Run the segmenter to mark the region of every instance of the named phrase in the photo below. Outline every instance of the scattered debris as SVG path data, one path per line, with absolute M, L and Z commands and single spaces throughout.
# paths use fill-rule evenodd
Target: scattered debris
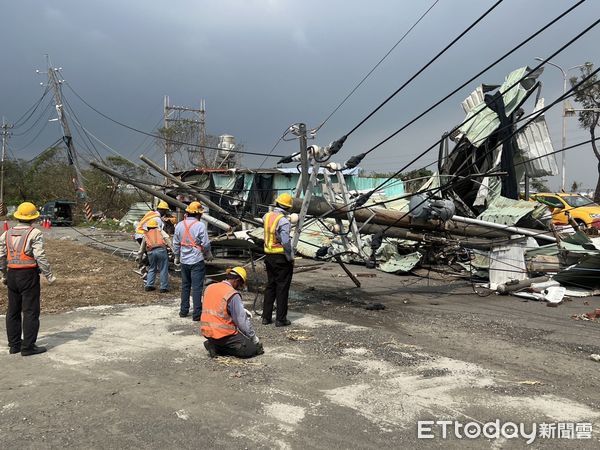
M 598 308 L 591 312 L 581 314 L 573 315 L 570 317 L 576 320 L 593 321 L 597 321 L 600 317 L 600 308 Z
M 591 356 L 590 354 L 590 359 L 597 362 L 600 362 L 600 354 L 592 354 Z

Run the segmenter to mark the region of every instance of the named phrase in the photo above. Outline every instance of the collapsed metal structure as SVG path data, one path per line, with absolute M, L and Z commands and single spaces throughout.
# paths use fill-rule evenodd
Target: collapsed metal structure
M 416 192 L 375 201 L 386 181 L 365 192 L 348 188 L 348 170 L 354 170 L 364 154 L 342 163 L 331 161 L 344 143 L 345 137 L 324 147 L 306 144 L 306 127 L 300 123 L 289 129 L 299 137 L 300 151 L 281 160 L 280 164 L 295 164 L 297 169 L 286 172 L 298 175 L 296 185 L 288 190 L 294 195 L 292 211 L 297 215 L 293 236 L 293 247 L 306 256 L 339 262 L 358 287 L 360 283 L 342 263 L 360 263 L 373 267 L 392 260 L 386 271 L 407 272 L 420 262 L 458 266 L 488 270 L 490 283 L 496 285 L 509 281 L 527 278 L 524 256 L 528 248 L 547 244 L 560 249 L 562 238 L 553 230 L 546 206 L 519 199 L 520 184 L 523 180 L 527 194 L 529 178 L 556 174 L 558 170 L 543 113 L 543 100 L 540 96 L 539 70 L 534 72 L 524 67 L 509 73 L 502 85 L 480 85 L 462 104 L 466 117 L 462 124 L 443 136 L 440 147 L 437 173 Z M 201 200 L 211 211 L 203 216 L 208 224 L 225 233 L 220 239 L 243 239 L 252 241 L 257 249 L 261 247 L 261 217 L 276 196 L 265 180 L 276 175 L 278 171 L 248 172 L 252 176 L 242 180 L 236 177 L 236 169 L 213 171 L 207 169 L 171 174 L 143 155 L 139 158 L 172 186 L 163 191 L 123 176 L 99 163 L 92 165 L 182 210 L 190 200 Z M 219 190 L 203 177 L 218 173 L 219 177 L 233 176 L 228 189 Z M 535 109 L 526 116 L 522 106 L 536 92 Z M 505 263 L 516 255 L 519 271 L 503 269 Z M 480 255 L 489 259 L 487 265 L 473 263 Z M 526 118 L 525 125 L 518 125 Z

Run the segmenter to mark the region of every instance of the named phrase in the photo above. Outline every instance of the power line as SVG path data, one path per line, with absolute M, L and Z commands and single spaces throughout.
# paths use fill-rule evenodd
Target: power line
M 524 40 L 500 57 L 463 83 L 443 98 L 439 100 L 398 129 L 393 133 L 375 145 L 365 152 L 363 158 L 379 147 L 387 142 L 405 129 L 424 116 L 458 92 L 463 88 L 498 64 L 512 54 L 528 43 L 583 3 L 587 0 L 581 0 L 569 8 Z M 457 129 L 466 123 L 466 121 L 454 128 Z M 544 64 L 539 64 L 532 72 Z M 436 146 L 441 142 L 439 141 L 433 146 Z M 562 48 L 558 53 L 563 50 Z
M 17 120 L 14 124 L 14 128 L 18 128 L 26 123 L 31 117 L 35 112 L 49 91 L 49 87 L 47 85 L 40 98 L 22 115 Z
M 445 47 L 412 76 L 370 113 L 351 129 L 345 136 L 348 137 L 352 134 L 386 104 L 409 84 L 457 42 L 496 8 L 496 7 L 505 0 L 499 0 L 494 4 L 488 10 L 472 23 L 469 27 L 464 30 Z
M 436 5 L 440 0 L 435 0 L 434 2 L 402 36 L 388 51 L 371 69 L 359 82 L 320 124 L 315 131 L 317 131 L 323 127 L 327 122 L 345 103 L 354 93 L 384 61 L 395 49 L 426 16 Z
M 84 100 L 72 87 L 66 80 L 64 83 L 73 93 L 82 102 L 91 109 L 106 119 L 112 122 L 130 130 L 141 134 L 172 143 L 180 145 L 184 145 L 212 150 L 220 151 L 223 149 L 198 144 L 179 141 L 171 139 L 152 133 L 147 132 L 128 125 L 114 119 L 103 113 Z M 284 155 L 269 154 L 265 153 L 237 150 L 226 150 L 233 153 L 235 153 L 280 158 Z
M 519 84 L 522 81 L 541 67 L 549 60 L 553 58 L 575 42 L 597 25 L 600 21 L 599 19 L 578 34 L 547 58 L 532 69 L 531 69 L 522 77 L 514 83 L 499 95 L 503 95 Z M 407 164 L 388 178 L 388 179 L 380 184 L 375 190 L 381 189 L 385 184 L 405 170 L 428 153 L 442 142 L 443 138 L 434 143 L 434 144 L 418 155 Z M 453 129 L 458 129 L 463 125 L 472 120 L 485 110 L 484 107 L 457 126 Z M 398 133 L 400 131 L 397 131 L 371 149 L 372 150 Z

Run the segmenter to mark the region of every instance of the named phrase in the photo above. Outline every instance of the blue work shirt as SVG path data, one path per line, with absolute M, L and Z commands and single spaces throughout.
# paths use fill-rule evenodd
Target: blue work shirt
M 249 338 L 252 339 L 256 334 L 250 319 L 247 315 L 240 294 L 236 293 L 231 298 L 228 303 L 227 309 L 233 321 L 240 332 Z M 230 284 L 226 279 L 226 283 Z
M 206 227 L 204 223 L 195 218 L 191 217 L 185 219 L 177 224 L 173 238 L 173 251 L 175 256 L 179 256 L 180 262 L 187 265 L 192 265 L 204 260 L 204 255 L 210 253 L 210 242 L 208 236 Z M 181 246 L 185 231 L 185 227 L 184 222 L 188 227 L 191 235 L 197 245 L 203 247 L 203 250 L 198 247 L 186 246 Z

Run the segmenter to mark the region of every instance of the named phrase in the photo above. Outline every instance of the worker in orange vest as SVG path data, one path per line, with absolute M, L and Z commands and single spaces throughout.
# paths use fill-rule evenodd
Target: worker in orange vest
M 147 224 L 150 220 L 154 219 L 158 219 L 159 228 L 163 229 L 164 224 L 163 223 L 162 218 L 167 216 L 170 210 L 169 206 L 166 201 L 161 200 L 158 204 L 155 210 L 151 210 L 146 213 L 139 221 L 136 226 L 134 238 L 141 245 L 142 239 L 148 228 Z
M 241 295 L 238 291 L 247 283 L 247 271 L 242 267 L 235 267 L 228 272 L 225 281 L 208 285 L 205 291 L 201 319 L 201 333 L 207 340 L 203 343 L 211 358 L 220 355 L 228 355 L 243 358 L 248 358 L 264 353 L 263 346 L 256 334 L 251 322 L 251 315 L 243 306 Z
M 154 283 L 157 271 L 160 275 L 160 293 L 165 293 L 169 292 L 168 257 L 168 249 L 172 249 L 172 243 L 167 233 L 159 228 L 159 224 L 157 219 L 152 219 L 147 222 L 147 230 L 142 240 L 138 254 L 138 260 L 142 259 L 144 254 L 147 254 L 148 260 L 148 272 L 145 287 L 145 291 L 155 291 Z
M 276 301 L 276 318 L 275 323 L 276 327 L 288 326 L 292 323 L 287 319 L 289 291 L 291 284 L 294 265 L 294 256 L 290 237 L 291 223 L 287 216 L 288 211 L 292 206 L 292 196 L 288 193 L 282 193 L 275 199 L 275 208 L 263 217 L 265 263 L 267 275 L 267 284 L 264 294 L 264 301 L 262 317 L 262 324 L 267 325 L 272 323 L 273 308 Z
M 10 354 L 15 354 L 20 352 L 22 356 L 29 356 L 46 352 L 46 348 L 36 344 L 40 323 L 40 271 L 47 279 L 49 284 L 53 284 L 57 280 L 51 271 L 50 265 L 46 257 L 43 244 L 43 233 L 38 229 L 34 228 L 33 224 L 40 214 L 35 205 L 29 202 L 20 203 L 13 217 L 18 220 L 19 224 L 11 228 L 0 236 L 0 268 L 2 272 L 2 282 L 8 286 L 8 305 L 6 317 L 6 327 Z

